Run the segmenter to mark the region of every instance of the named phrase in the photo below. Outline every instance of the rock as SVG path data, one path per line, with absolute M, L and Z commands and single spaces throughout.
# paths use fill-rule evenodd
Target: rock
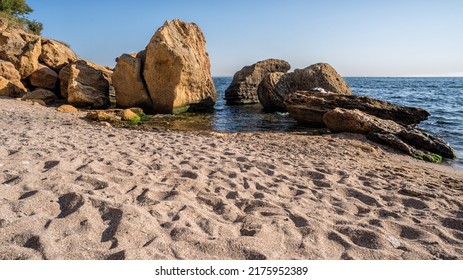
M 28 100 L 26 101 L 31 101 L 32 105 L 47 106 L 46 102 L 42 100 L 38 99 L 30 99 L 32 100 Z
M 271 111 L 286 112 L 287 110 L 284 104 L 284 99 L 291 91 L 291 86 L 289 80 L 291 73 L 274 72 L 276 73 L 269 73 L 262 81 L 259 85 L 257 92 L 259 101 L 266 111 Z
M 140 107 L 147 112 L 152 113 L 155 111 L 154 110 L 151 98 L 146 88 L 142 75 L 142 59 L 134 55 L 124 54 L 117 59 L 117 63 L 113 75 L 113 82 L 116 93 L 116 101 L 117 107 L 121 108 Z
M 315 92 L 305 91 L 307 92 L 296 92 L 291 94 L 286 97 L 284 102 L 287 109 L 291 116 L 298 121 L 305 124 L 319 126 L 324 125 L 322 118 L 325 113 L 336 108 L 352 109 L 357 109 L 361 111 L 380 118 L 394 121 L 402 125 L 415 125 L 427 119 L 430 114 L 426 111 L 419 108 L 395 105 L 391 103 L 363 96 L 351 96 L 335 94 L 326 94 Z
M 22 97 L 22 100 L 42 100 L 46 104 L 48 105 L 53 103 L 56 101 L 57 97 L 54 93 L 48 90 L 44 89 L 37 89 L 33 91 L 28 93 Z
M 199 27 L 193 23 L 186 23 L 176 19 L 175 20 L 166 22 L 154 35 L 146 48 L 146 57 L 143 74 L 153 105 L 155 111 L 159 113 L 169 113 L 185 111 L 189 108 L 208 109 L 212 108 L 216 100 L 216 91 L 211 77 L 209 56 L 206 52 L 206 42 L 203 34 Z
M 441 139 L 431 135 L 422 132 L 416 129 L 404 129 L 397 134 L 401 139 L 407 143 L 411 144 L 418 149 L 428 151 L 428 152 L 437 154 L 445 158 L 453 159 L 456 158 L 456 152 L 452 149 L 450 145 Z
M 62 43 L 55 40 L 43 39 L 42 42 L 42 49 L 41 53 L 39 57 L 40 62 L 44 64 L 55 71 L 58 72 L 65 66 L 70 63 L 75 62 L 78 58 L 77 56 L 69 47 Z
M 109 106 L 109 80 L 104 72 L 85 60 L 78 60 L 70 65 L 69 74 L 67 98 L 68 103 L 74 106 L 79 107 L 104 108 Z M 65 66 L 60 73 L 64 70 Z
M 57 81 L 58 81 L 58 74 L 53 70 L 45 65 L 39 64 L 39 66 L 37 70 L 32 73 L 29 77 L 30 84 L 33 86 L 46 89 L 53 90 L 55 89 Z
M 22 88 L 17 86 L 17 84 L 5 78 L 0 76 L 0 96 L 12 97 L 16 97 L 20 96 L 26 92 Z
M 425 152 L 417 149 L 406 143 L 396 135 L 392 134 L 387 134 L 372 132 L 367 135 L 368 139 L 374 142 L 382 144 L 403 152 L 406 154 L 418 159 L 430 162 L 434 162 L 437 163 L 442 161 L 442 156 L 428 152 Z
M 24 86 L 21 81 L 21 76 L 12 63 L 4 60 L 0 60 L 0 77 L 3 77 L 0 80 L 0 96 L 5 96 L 16 97 L 28 91 Z
M 38 36 L 32 35 L 20 30 L 14 30 L 10 31 L 5 31 L 0 33 L 0 59 L 9 61 L 13 64 L 20 74 L 22 79 L 26 78 L 38 68 L 38 59 L 41 53 L 41 38 Z
M 384 120 L 374 116 L 365 113 L 356 109 L 352 110 L 337 108 L 324 114 L 322 119 L 324 124 L 333 132 L 344 132 L 364 134 L 369 134 L 370 132 L 393 133 L 397 133 L 403 130 L 405 128 L 390 120 Z
M 122 120 L 125 121 L 129 121 L 133 123 L 137 123 L 141 121 L 141 118 L 135 113 L 129 109 L 124 109 L 122 113 Z
M 108 113 L 104 111 L 98 110 L 100 111 L 92 111 L 88 112 L 86 118 L 90 120 L 96 121 L 113 122 L 118 122 L 120 119 L 115 116 L 115 115 Z
M 75 113 L 79 111 L 78 109 L 71 105 L 66 104 L 59 106 L 57 109 L 57 111 L 65 113 Z
M 277 111 L 286 112 L 287 110 L 284 103 L 284 99 L 290 94 L 297 91 L 309 91 L 323 93 L 335 93 L 345 95 L 351 94 L 351 90 L 342 77 L 337 73 L 335 69 L 328 64 L 324 63 L 319 63 L 310 66 L 304 69 L 296 69 L 293 73 L 279 74 L 270 74 L 265 77 L 259 86 L 258 93 L 259 100 L 266 111 Z
M 71 64 L 69 64 L 65 66 L 59 71 L 60 90 L 60 94 L 63 98 L 67 99 L 68 93 L 69 78 L 70 74 Z
M 260 61 L 250 66 L 245 66 L 239 71 L 235 73 L 232 83 L 225 91 L 225 98 L 228 105 L 259 103 L 258 90 L 258 86 L 269 73 L 280 72 L 287 72 L 291 67 L 289 63 L 283 60 L 273 59 L 268 59 L 263 61 Z
M 319 63 L 310 66 L 304 69 L 297 69 L 292 73 L 291 78 L 291 85 L 293 91 L 310 91 L 315 88 L 319 88 L 323 89 L 328 92 L 346 95 L 350 95 L 352 91 L 345 81 L 337 72 L 332 66 L 326 63 Z

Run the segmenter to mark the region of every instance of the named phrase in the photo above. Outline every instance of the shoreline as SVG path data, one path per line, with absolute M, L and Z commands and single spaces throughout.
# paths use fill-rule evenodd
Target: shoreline
M 143 131 L 94 125 L 81 119 L 86 113 L 65 114 L 50 108 L 10 99 L 0 99 L 0 140 L 5 144 L 0 147 L 0 259 L 263 259 L 463 259 L 463 171 L 446 166 L 422 162 L 373 145 L 362 136 L 346 134 L 312 136 L 287 134 L 156 131 Z

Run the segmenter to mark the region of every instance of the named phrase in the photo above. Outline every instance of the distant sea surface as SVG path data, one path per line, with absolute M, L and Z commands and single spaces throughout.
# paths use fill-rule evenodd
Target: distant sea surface
M 423 108 L 431 113 L 430 119 L 418 125 L 420 129 L 442 138 L 455 148 L 459 159 L 451 163 L 456 167 L 463 168 L 463 78 L 389 78 L 351 77 L 345 79 L 356 95 L 364 95 L 398 104 Z M 218 99 L 213 113 L 205 114 L 185 114 L 174 116 L 157 116 L 152 118 L 153 125 L 161 125 L 167 128 L 185 130 L 210 130 L 222 132 L 255 132 L 259 131 L 286 132 L 298 132 L 307 131 L 306 127 L 301 126 L 286 113 L 263 113 L 260 105 L 226 106 L 224 98 L 224 92 L 232 81 L 232 77 L 217 77 L 213 79 L 218 93 Z

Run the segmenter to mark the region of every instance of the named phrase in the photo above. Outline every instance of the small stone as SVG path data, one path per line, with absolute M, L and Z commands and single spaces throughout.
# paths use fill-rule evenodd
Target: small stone
M 71 105 L 65 104 L 66 105 L 62 105 L 56 109 L 58 110 L 56 111 L 67 113 L 75 113 L 79 111 L 78 109 Z
M 398 249 L 401 245 L 400 241 L 396 238 L 392 236 L 387 236 L 386 239 L 390 242 L 393 247 L 397 249 L 397 247 Z
M 125 121 L 138 122 L 140 121 L 140 117 L 135 113 L 129 109 L 125 109 L 122 113 L 122 120 Z

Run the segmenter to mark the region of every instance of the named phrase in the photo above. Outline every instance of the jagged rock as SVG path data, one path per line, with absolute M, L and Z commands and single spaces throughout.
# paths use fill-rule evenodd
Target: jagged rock
M 109 81 L 105 73 L 100 69 L 95 67 L 94 64 L 84 60 L 79 60 L 69 65 L 69 71 L 67 93 L 67 102 L 73 106 L 80 107 L 104 108 L 109 106 Z M 66 66 L 60 72 L 60 77 L 65 77 L 65 75 L 61 75 Z M 60 82 L 67 83 L 64 79 Z
M 170 113 L 184 111 L 191 107 L 195 108 L 212 108 L 216 99 L 216 91 L 211 77 L 209 56 L 206 52 L 206 42 L 203 34 L 199 27 L 193 23 L 186 23 L 176 19 L 172 21 L 168 21 L 160 28 L 156 32 L 149 43 L 146 48 L 146 57 L 143 74 L 155 111 L 159 113 Z
M 335 93 L 345 95 L 351 94 L 351 90 L 342 77 L 337 73 L 335 69 L 328 64 L 324 63 L 319 63 L 310 66 L 304 69 L 296 69 L 293 73 L 277 74 L 270 74 L 265 77 L 259 86 L 258 91 L 259 100 L 266 111 L 277 111 L 286 112 L 287 110 L 284 103 L 284 99 L 290 94 L 297 91 L 312 91 L 324 93 Z
M 20 74 L 22 79 L 26 78 L 38 68 L 38 59 L 41 53 L 41 37 L 29 34 L 20 30 L 13 30 L 9 31 L 0 32 L 0 59 L 11 61 Z
M 57 97 L 54 93 L 46 89 L 38 89 L 24 95 L 22 98 L 22 100 L 42 100 L 46 104 L 48 105 L 53 103 L 56 101 Z
M 151 99 L 142 76 L 142 58 L 137 57 L 133 54 L 124 54 L 117 59 L 117 63 L 113 75 L 113 82 L 115 89 L 116 101 L 117 107 L 121 108 L 140 107 L 148 113 L 152 113 L 154 110 Z
M 276 73 L 271 73 L 266 76 L 259 85 L 257 92 L 259 101 L 266 111 L 271 111 L 286 112 L 287 110 L 284 104 L 284 98 L 291 92 L 291 88 L 290 79 L 291 73 L 274 72 Z
M 60 89 L 60 94 L 63 98 L 67 99 L 68 93 L 68 85 L 70 73 L 71 64 L 68 64 L 62 68 L 59 73 Z
M 337 108 L 324 114 L 322 119 L 324 124 L 333 132 L 347 132 L 352 133 L 367 134 L 371 132 L 392 133 L 397 133 L 403 130 L 405 128 L 390 120 L 385 120 L 365 113 L 356 109 L 352 110 Z
M 40 55 L 39 60 L 44 64 L 55 71 L 58 72 L 65 66 L 70 63 L 75 62 L 78 58 L 77 56 L 69 47 L 62 43 L 55 40 L 43 39 L 42 42 L 42 50 Z
M 422 150 L 428 151 L 428 152 L 437 154 L 443 157 L 452 159 L 456 158 L 456 152 L 446 142 L 441 139 L 431 135 L 427 134 L 416 129 L 406 129 L 401 131 L 397 134 L 401 139 L 407 143 L 411 144 L 415 147 Z
M 269 73 L 280 72 L 287 72 L 291 67 L 289 63 L 283 60 L 275 59 L 268 59 L 263 61 L 260 61 L 250 66 L 245 66 L 239 71 L 235 73 L 232 83 L 225 91 L 225 98 L 228 105 L 259 103 L 258 90 L 258 86 Z
M 27 90 L 21 81 L 21 76 L 12 63 L 4 60 L 0 60 L 0 96 L 6 96 L 15 97 L 27 92 Z
M 65 113 L 75 113 L 79 111 L 78 109 L 73 106 L 68 104 L 66 104 L 59 106 L 57 109 L 57 111 Z
M 325 113 L 336 108 L 353 109 L 357 109 L 361 111 L 380 118 L 392 120 L 402 125 L 415 125 L 427 119 L 430 114 L 426 111 L 419 108 L 395 105 L 391 103 L 364 96 L 360 96 L 332 94 L 327 94 L 315 92 L 296 92 L 289 95 L 285 98 L 285 105 L 288 111 L 293 118 L 302 123 L 319 126 L 324 125 L 322 118 Z
M 53 70 L 45 65 L 39 64 L 39 66 L 37 70 L 32 73 L 29 77 L 30 84 L 33 86 L 46 89 L 54 90 L 56 86 L 56 84 L 58 80 L 58 74 Z

